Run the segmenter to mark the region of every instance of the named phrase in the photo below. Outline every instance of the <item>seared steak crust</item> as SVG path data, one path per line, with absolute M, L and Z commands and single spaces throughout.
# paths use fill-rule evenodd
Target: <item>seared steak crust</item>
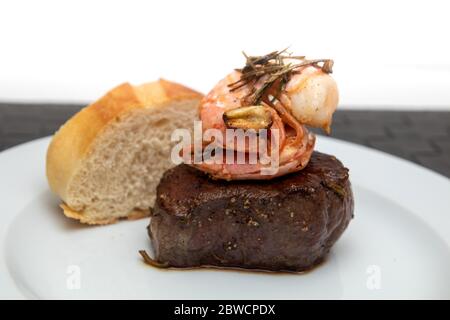
M 311 268 L 321 262 L 348 225 L 353 216 L 353 197 L 347 169 L 333 156 L 314 152 L 308 166 L 302 171 L 268 181 L 229 181 L 213 180 L 202 172 L 187 165 L 180 165 L 166 172 L 161 180 L 157 190 L 157 198 L 149 228 L 149 232 L 155 252 L 155 260 L 170 267 L 194 267 L 207 266 L 232 267 L 278 271 L 303 271 Z

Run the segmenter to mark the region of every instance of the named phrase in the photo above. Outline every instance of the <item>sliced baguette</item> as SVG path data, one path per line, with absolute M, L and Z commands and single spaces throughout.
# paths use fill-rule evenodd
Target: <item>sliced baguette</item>
M 65 123 L 55 134 L 49 146 L 47 154 L 46 171 L 50 187 L 63 201 L 61 206 L 66 216 L 88 224 L 107 224 L 116 222 L 120 218 L 134 219 L 149 215 L 149 208 L 153 206 L 155 198 L 155 189 L 163 172 L 172 166 L 170 159 L 171 144 L 170 137 L 173 130 L 177 128 L 191 128 L 197 113 L 197 106 L 203 95 L 181 85 L 164 80 L 137 86 L 133 86 L 127 83 L 118 86 L 97 101 L 84 108 Z

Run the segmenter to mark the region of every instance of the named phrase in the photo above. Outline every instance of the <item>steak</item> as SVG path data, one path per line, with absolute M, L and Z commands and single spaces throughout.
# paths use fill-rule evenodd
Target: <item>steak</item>
M 148 230 L 153 245 L 156 264 L 167 267 L 203 267 L 208 266 L 255 269 L 275 271 L 305 271 L 320 263 L 346 228 L 353 216 L 353 197 L 347 169 L 335 157 L 317 152 L 314 152 L 306 168 L 298 172 L 267 181 L 232 181 L 214 180 L 204 173 L 187 165 L 183 164 L 168 170 L 163 176 L 157 189 L 157 198 Z

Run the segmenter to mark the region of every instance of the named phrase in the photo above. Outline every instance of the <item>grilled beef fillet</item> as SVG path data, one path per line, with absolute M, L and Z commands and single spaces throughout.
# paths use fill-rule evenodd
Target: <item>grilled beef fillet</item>
M 149 228 L 149 234 L 153 244 L 156 261 L 167 267 L 193 267 L 210 266 L 261 269 L 275 271 L 306 271 L 321 262 L 348 225 L 353 216 L 353 197 L 347 169 L 333 156 L 314 152 L 307 167 L 301 171 L 268 181 L 224 181 L 211 179 L 204 173 L 187 165 L 180 165 L 166 172 L 161 180 L 157 190 L 157 198 Z

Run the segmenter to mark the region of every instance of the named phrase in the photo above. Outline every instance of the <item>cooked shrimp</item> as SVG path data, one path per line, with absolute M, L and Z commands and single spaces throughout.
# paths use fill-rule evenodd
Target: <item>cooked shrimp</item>
M 338 90 L 335 80 L 328 74 L 324 72 L 319 68 L 315 67 L 307 67 L 300 72 L 292 76 L 286 87 L 286 93 L 282 96 L 283 102 L 295 118 L 302 124 L 322 128 L 329 134 L 332 120 L 332 116 L 336 109 L 338 104 Z
M 338 104 L 338 93 L 336 84 L 329 74 L 316 64 L 301 66 L 292 71 L 288 80 L 284 85 L 283 90 L 277 94 L 277 86 L 274 85 L 266 90 L 258 103 L 270 108 L 271 124 L 269 130 L 278 130 L 279 138 L 278 149 L 269 151 L 279 153 L 279 166 L 277 171 L 270 174 L 262 174 L 263 169 L 267 169 L 271 165 L 255 164 L 194 164 L 200 169 L 207 172 L 216 178 L 225 179 L 268 179 L 300 170 L 306 166 L 314 148 L 315 136 L 306 129 L 305 125 L 322 128 L 329 133 L 333 114 Z M 202 101 L 199 107 L 199 114 L 204 130 L 213 129 L 219 129 L 225 138 L 227 126 L 224 120 L 224 114 L 238 108 L 249 106 L 248 97 L 263 90 L 270 79 L 270 75 L 264 75 L 247 82 L 242 70 L 232 72 L 217 84 Z M 238 152 L 250 152 L 247 148 L 243 150 L 237 148 L 235 143 L 227 143 L 226 139 L 215 141 L 222 149 L 231 148 Z M 269 61 L 269 56 L 263 56 L 249 62 Z

